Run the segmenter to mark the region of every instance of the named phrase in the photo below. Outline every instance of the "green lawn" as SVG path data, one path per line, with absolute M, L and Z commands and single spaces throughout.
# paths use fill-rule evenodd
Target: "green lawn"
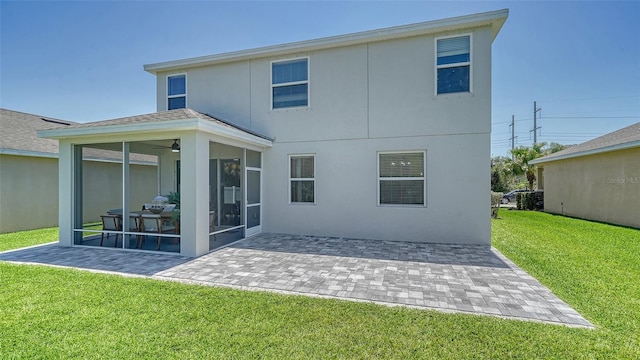
M 53 228 L 48 228 L 33 230 L 9 233 L 0 234 L 0 251 L 4 251 L 14 249 L 57 241 L 58 239 L 58 227 L 51 227 Z
M 215 288 L 54 268 L 0 263 L 0 358 L 88 358 L 190 358 L 194 359 L 317 358 L 421 358 L 640 358 L 640 254 L 640 231 L 531 212 L 502 212 L 501 219 L 493 221 L 493 244 L 597 325 L 597 330 L 568 328 L 561 326 L 460 314 L 445 314 L 433 311 L 385 307 L 371 304 Z

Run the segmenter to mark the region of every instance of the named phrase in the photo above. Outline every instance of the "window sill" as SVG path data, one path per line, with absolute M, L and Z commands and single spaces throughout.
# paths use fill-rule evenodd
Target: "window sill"
M 474 95 L 475 94 L 471 91 L 466 91 L 468 92 L 452 92 L 450 93 L 436 94 L 433 99 L 440 98 L 466 97 L 465 96 L 473 97 Z
M 275 112 L 292 111 L 309 110 L 313 109 L 309 106 L 294 106 L 296 107 L 291 107 L 275 108 L 271 108 L 270 112 Z
M 427 205 L 411 204 L 379 204 L 381 203 L 377 204 L 377 207 L 390 208 L 412 208 L 416 209 L 421 208 L 427 208 Z

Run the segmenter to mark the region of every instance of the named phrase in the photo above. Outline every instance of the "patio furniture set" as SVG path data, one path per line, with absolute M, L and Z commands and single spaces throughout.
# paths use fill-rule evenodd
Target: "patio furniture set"
M 150 206 L 145 205 L 141 211 L 129 212 L 129 227 L 126 231 L 137 233 L 150 233 L 157 234 L 157 250 L 160 249 L 162 234 L 169 233 L 180 234 L 180 223 L 178 219 L 174 219 L 174 211 L 175 205 L 171 204 L 165 206 L 157 211 L 152 211 Z M 111 209 L 105 215 L 101 215 L 102 223 L 104 231 L 123 231 L 123 213 L 122 209 Z M 136 248 L 141 248 L 145 240 L 147 235 L 136 234 Z M 100 247 L 102 246 L 105 235 L 109 239 L 110 233 L 101 233 Z M 114 247 L 117 247 L 119 234 L 115 233 L 115 237 Z M 159 209 L 155 206 L 154 209 Z

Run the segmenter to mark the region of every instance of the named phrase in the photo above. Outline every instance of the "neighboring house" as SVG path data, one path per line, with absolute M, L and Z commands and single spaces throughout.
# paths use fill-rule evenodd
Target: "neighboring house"
M 544 190 L 544 207 L 547 212 L 640 228 L 640 122 L 589 141 L 529 162 L 538 166 L 538 187 Z
M 68 199 L 79 198 L 77 185 L 82 179 L 75 157 L 82 148 L 119 150 L 126 160 L 129 153 L 154 154 L 159 158 L 159 176 L 154 188 L 160 195 L 179 190 L 181 197 L 180 232 L 169 236 L 183 255 L 198 256 L 229 242 L 261 232 L 442 243 L 456 243 L 490 245 L 490 213 L 489 174 L 491 115 L 491 45 L 509 15 L 507 9 L 472 15 L 216 55 L 145 65 L 145 70 L 157 76 L 157 113 L 41 131 L 41 136 L 60 140 L 61 245 L 88 244 L 77 215 L 79 207 Z M 125 197 L 110 204 L 126 213 L 140 205 Z M 124 248 L 134 247 L 132 242 L 125 242 Z
M 0 233 L 56 226 L 58 225 L 58 141 L 36 137 L 36 131 L 51 128 L 62 128 L 78 124 L 69 121 L 56 119 L 4 109 L 0 110 Z M 98 221 L 104 202 L 103 194 L 107 188 L 121 187 L 121 164 L 109 154 L 103 152 L 86 155 L 92 160 L 87 165 L 86 197 L 93 206 L 86 206 L 84 217 L 87 221 Z M 137 176 L 156 178 L 157 166 L 148 160 L 154 159 L 143 159 L 147 162 L 139 161 L 133 170 Z M 156 196 L 155 192 L 145 193 L 140 186 L 140 196 L 149 200 Z

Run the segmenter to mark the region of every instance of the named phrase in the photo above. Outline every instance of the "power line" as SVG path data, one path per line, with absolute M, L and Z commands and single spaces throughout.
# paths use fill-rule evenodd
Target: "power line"
M 542 99 L 547 103 L 566 102 L 577 101 L 594 100 L 615 99 L 637 98 L 637 96 L 635 95 L 626 95 L 624 96 L 602 96 L 598 97 L 582 98 L 578 98 L 558 99 L 552 100 L 546 99 Z

